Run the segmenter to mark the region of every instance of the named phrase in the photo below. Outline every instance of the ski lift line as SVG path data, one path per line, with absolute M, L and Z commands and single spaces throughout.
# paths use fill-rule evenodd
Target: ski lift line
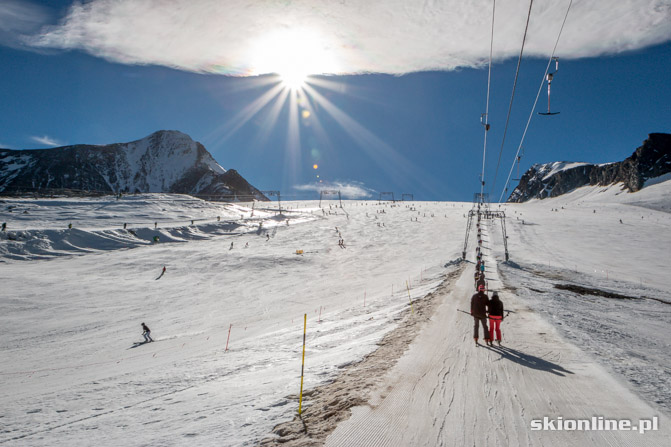
M 495 12 L 496 0 L 493 0 L 492 17 L 490 44 L 490 49 L 488 73 L 486 105 L 486 111 L 484 117 L 484 125 L 485 129 L 484 134 L 483 157 L 482 166 L 482 172 L 480 178 L 480 183 L 481 195 L 484 191 L 484 181 L 485 167 L 487 143 L 487 134 L 490 127 L 488 119 L 489 115 L 490 90 L 491 88 L 491 73 L 493 53 L 494 26 L 495 24 Z
M 494 192 L 503 150 L 505 142 L 514 99 L 519 72 L 529 25 L 530 17 L 534 0 L 530 0 L 530 2 L 526 24 L 522 41 L 521 48 L 517 64 L 515 76 L 507 115 L 504 129 L 503 136 L 495 172 L 494 177 L 490 191 Z
M 555 59 L 555 53 L 571 8 L 573 0 L 570 0 L 567 10 L 560 29 L 554 46 L 539 87 L 535 100 L 530 112 L 525 128 L 516 153 L 506 182 L 499 198 L 500 203 L 508 187 L 512 173 L 514 169 L 515 163 L 523 144 L 532 118 L 535 110 L 547 75 L 553 60 Z

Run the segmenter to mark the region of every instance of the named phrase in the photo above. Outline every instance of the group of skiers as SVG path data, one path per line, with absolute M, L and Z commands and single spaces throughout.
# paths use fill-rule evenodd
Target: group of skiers
M 495 291 L 490 300 L 486 292 L 484 285 L 479 285 L 477 293 L 472 296 L 471 301 L 471 314 L 474 319 L 474 335 L 475 344 L 478 345 L 479 333 L 479 327 L 482 326 L 484 338 L 487 345 L 492 346 L 495 339 L 501 345 L 502 336 L 500 326 L 504 318 L 504 308 L 503 303 Z M 487 321 L 489 319 L 489 328 Z
M 478 212 L 477 232 L 478 244 L 476 251 L 475 287 L 478 292 L 471 297 L 471 314 L 474 319 L 474 338 L 476 346 L 478 345 L 479 333 L 480 326 L 482 326 L 484 338 L 487 345 L 493 346 L 494 337 L 496 334 L 496 340 L 500 346 L 502 338 L 500 325 L 504 318 L 504 305 L 495 291 L 490 299 L 486 293 L 487 286 L 485 278 L 485 262 L 482 255 L 482 236 L 480 223 L 482 218 Z

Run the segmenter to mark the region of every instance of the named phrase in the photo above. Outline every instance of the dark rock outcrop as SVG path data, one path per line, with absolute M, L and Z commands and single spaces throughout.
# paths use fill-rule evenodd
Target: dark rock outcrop
M 541 199 L 562 195 L 582 186 L 591 185 L 604 186 L 622 182 L 623 188 L 631 192 L 636 192 L 643 188 L 645 181 L 671 172 L 671 134 L 653 133 L 644 142 L 642 146 L 636 149 L 632 155 L 623 161 L 600 165 L 581 163 L 558 162 L 545 164 L 535 164 L 522 176 L 518 185 L 509 197 L 508 202 L 524 202 L 533 198 Z

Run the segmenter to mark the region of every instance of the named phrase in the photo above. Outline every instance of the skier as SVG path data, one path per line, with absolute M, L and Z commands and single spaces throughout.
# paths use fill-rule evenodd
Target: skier
M 476 290 L 479 290 L 481 286 L 484 287 L 486 287 L 486 283 L 484 274 L 482 273 L 481 272 L 476 283 Z
M 485 291 L 485 285 L 478 286 L 478 293 L 474 294 L 471 299 L 471 314 L 474 319 L 474 338 L 476 346 L 478 345 L 479 331 L 479 324 L 483 326 L 485 341 L 488 344 L 492 343 L 489 337 L 489 330 L 487 326 L 487 308 L 489 301 L 488 297 Z
M 501 334 L 500 325 L 504 318 L 504 307 L 502 302 L 496 292 L 494 292 L 488 306 L 489 311 L 490 337 L 490 343 L 493 343 L 494 337 L 495 332 L 496 334 L 496 340 L 499 346 L 501 345 L 502 336 Z
M 153 342 L 153 340 L 150 335 L 151 331 L 145 324 L 144 321 L 141 325 L 143 330 L 143 334 L 142 335 L 144 336 L 145 342 Z
M 1 231 L 4 231 L 2 232 L 6 231 L 6 222 L 4 222 L 2 223 L 2 227 Z
M 232 241 L 230 246 L 229 249 L 230 250 L 232 250 L 234 245 L 234 244 Z

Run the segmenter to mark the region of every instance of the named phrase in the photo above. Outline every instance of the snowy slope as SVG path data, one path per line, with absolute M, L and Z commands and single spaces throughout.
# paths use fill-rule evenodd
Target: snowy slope
M 62 201 L 5 200 L 0 210 L 9 232 L 26 234 L 24 240 L 2 238 L 0 313 L 2 362 L 0 393 L 0 443 L 8 445 L 248 445 L 281 438 L 272 428 L 293 419 L 298 406 L 304 314 L 308 314 L 304 407 L 326 423 L 332 407 L 319 405 L 315 390 L 348 372 L 354 378 L 349 403 L 369 400 L 371 407 L 356 407 L 349 422 L 308 425 L 310 435 L 334 445 L 564 445 L 572 439 L 576 445 L 660 445 L 669 432 L 665 401 L 669 387 L 668 341 L 657 339 L 653 346 L 639 345 L 646 321 L 663 326 L 671 323 L 667 304 L 653 300 L 632 300 L 623 308 L 613 299 L 571 295 L 570 306 L 560 294 L 545 302 L 522 288 L 532 287 L 555 294 L 550 277 L 612 291 L 663 298 L 671 289 L 671 279 L 658 273 L 668 264 L 671 182 L 663 182 L 627 196 L 616 189 L 585 188 L 557 199 L 507 205 L 510 258 L 516 263 L 495 268 L 503 258 L 500 227 L 491 223 L 487 230 L 490 289 L 502 290 L 504 302 L 520 313 L 504 322 L 504 339 L 511 349 L 507 352 L 472 347 L 470 317 L 455 311 L 466 308 L 472 289 L 472 264 L 452 264 L 460 256 L 469 204 L 345 202 L 345 208 L 317 209 L 317 202 L 294 202 L 281 217 L 267 203 L 262 211 L 239 204 L 226 206 L 168 195 L 148 195 L 135 198 Z M 557 415 L 567 417 L 594 415 L 634 418 L 660 416 L 660 431 L 632 438 L 622 433 L 581 433 L 579 437 L 528 430 L 531 418 Z M 377 374 L 357 370 L 357 362 L 376 348 L 382 337 L 413 317 L 408 300 L 436 300 L 434 317 L 417 327 L 413 344 L 389 345 L 400 357 L 397 364 L 391 357 Z M 590 328 L 599 323 L 599 334 L 606 333 L 623 349 L 610 358 L 600 351 L 600 343 L 585 343 Z M 133 347 L 141 338 L 140 322 L 147 322 L 157 343 Z M 311 445 L 310 438 L 301 433 L 290 445 Z M 658 379 L 656 390 L 644 386 L 652 375 Z M 123 236 L 123 222 L 139 236 Z M 442 282 L 463 267 L 463 276 Z M 44 240 L 38 249 L 30 246 L 31 239 Z M 339 231 L 347 248 L 338 247 Z M 628 343 L 639 352 L 626 353 Z

